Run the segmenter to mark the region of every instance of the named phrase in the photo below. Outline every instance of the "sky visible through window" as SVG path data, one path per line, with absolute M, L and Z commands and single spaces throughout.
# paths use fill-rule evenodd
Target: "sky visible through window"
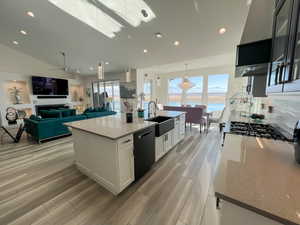
M 195 86 L 187 91 L 185 100 L 183 97 L 183 92 L 179 85 L 182 81 L 183 77 L 171 79 L 169 81 L 168 91 L 169 105 L 177 105 L 185 104 L 195 106 L 193 105 L 202 104 L 204 100 L 202 99 L 203 85 L 203 76 L 188 77 L 189 81 L 193 83 Z M 207 92 L 208 98 L 206 101 L 208 104 L 208 111 L 218 111 L 223 109 L 225 105 L 226 94 L 228 90 L 228 84 L 229 74 L 221 74 L 217 75 L 208 75 L 208 82 L 206 85 L 209 87 Z
M 228 74 L 224 74 L 222 75 L 210 75 L 208 78 L 208 93 L 226 93 L 228 88 L 228 78 L 229 78 Z
M 152 82 L 148 81 L 144 83 L 144 94 L 147 95 L 151 95 L 151 83 Z
M 188 90 L 188 93 L 198 93 L 196 94 L 202 93 L 203 83 L 203 78 L 201 77 L 188 77 L 189 81 L 195 85 L 194 87 Z M 182 93 L 182 89 L 179 86 L 180 83 L 182 83 L 182 78 L 176 78 L 174 79 L 170 79 L 169 82 L 169 94 L 180 94 Z
M 190 94 L 199 94 L 201 93 L 202 95 L 203 81 L 203 77 L 191 77 L 190 76 L 189 81 L 195 85 L 195 86 L 188 90 L 187 93 Z

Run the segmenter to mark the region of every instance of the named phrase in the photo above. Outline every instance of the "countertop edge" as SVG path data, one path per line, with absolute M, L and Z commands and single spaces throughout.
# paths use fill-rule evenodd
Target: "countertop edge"
M 154 124 L 150 124 L 142 128 L 136 130 L 132 132 L 129 132 L 123 135 L 116 137 L 106 136 L 95 132 L 80 128 L 72 126 L 73 125 L 64 124 L 65 126 L 70 127 L 73 129 L 75 129 L 89 133 L 102 137 L 103 137 L 113 140 L 117 140 L 128 135 L 133 134 L 136 132 L 140 131 L 142 130 L 156 125 L 156 123 L 152 123 Z
M 300 224 L 299 224 L 283 218 L 271 213 L 261 209 L 255 207 L 248 204 L 235 199 L 215 191 L 215 197 L 226 201 L 236 205 L 240 207 L 251 211 L 268 218 L 283 224 L 290 225 L 300 225 Z

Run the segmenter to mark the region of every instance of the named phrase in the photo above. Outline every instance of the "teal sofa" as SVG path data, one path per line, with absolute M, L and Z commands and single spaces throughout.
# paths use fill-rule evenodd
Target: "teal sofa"
M 26 132 L 32 136 L 39 143 L 43 141 L 63 136 L 71 135 L 71 131 L 64 124 L 64 123 L 93 118 L 100 117 L 117 114 L 113 111 L 108 111 L 96 109 L 92 109 L 86 110 L 83 114 L 77 115 L 75 110 L 63 109 L 59 109 L 57 110 L 45 110 L 40 112 L 40 116 L 33 115 L 28 118 L 24 119 L 25 127 Z

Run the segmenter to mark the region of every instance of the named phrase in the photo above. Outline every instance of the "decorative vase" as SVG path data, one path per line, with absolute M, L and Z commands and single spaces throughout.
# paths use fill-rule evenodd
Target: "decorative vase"
M 126 122 L 128 123 L 132 123 L 133 121 L 133 113 L 126 113 Z

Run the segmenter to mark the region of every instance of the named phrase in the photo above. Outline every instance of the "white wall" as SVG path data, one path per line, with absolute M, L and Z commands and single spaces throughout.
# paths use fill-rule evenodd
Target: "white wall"
M 69 81 L 69 88 L 73 85 L 81 85 L 84 83 L 83 79 L 78 76 L 75 76 L 66 74 L 60 75 L 56 69 L 53 73 L 51 69 L 55 68 L 55 67 L 16 50 L 0 44 L 0 112 L 1 116 L 0 117 L 5 125 L 4 115 L 5 116 L 7 107 L 11 106 L 20 109 L 28 108 L 32 108 L 33 113 L 35 113 L 35 104 L 67 104 L 72 106 L 71 97 L 69 95 L 67 99 L 51 99 L 39 100 L 34 96 L 32 95 L 31 78 L 32 75 L 54 77 L 68 79 Z M 14 81 L 17 81 L 16 84 L 20 81 L 26 83 L 26 86 L 22 86 L 22 92 L 27 93 L 30 101 L 26 100 L 26 104 L 15 105 L 11 102 L 10 95 L 7 90 L 9 85 L 10 87 L 14 86 Z
M 37 74 L 35 75 L 42 74 L 46 76 L 46 75 L 53 74 L 50 70 L 55 68 L 55 66 L 48 64 L 21 52 L 16 49 L 18 48 L 16 45 L 15 49 L 8 47 L 4 45 L 0 44 L 0 72 L 12 73 L 19 74 Z

